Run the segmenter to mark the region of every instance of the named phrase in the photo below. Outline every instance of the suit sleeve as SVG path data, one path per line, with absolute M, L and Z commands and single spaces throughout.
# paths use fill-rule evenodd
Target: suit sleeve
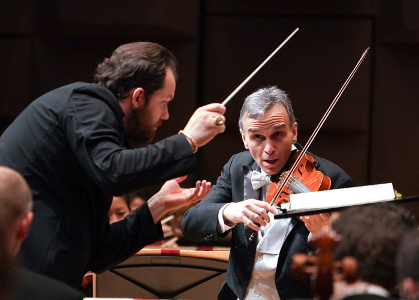
M 233 202 L 232 201 L 231 175 L 230 170 L 234 157 L 229 160 L 229 161 L 224 167 L 220 176 L 217 180 L 217 184 L 212 187 L 210 192 L 205 199 L 204 199 L 196 205 L 189 209 L 184 215 L 182 219 L 181 227 L 184 237 L 199 242 L 217 240 L 221 237 L 224 237 L 229 231 L 222 234 L 218 233 L 218 211 L 227 203 Z
M 124 128 L 121 116 L 117 117 L 118 113 L 115 109 L 120 109 L 117 104 L 114 108 L 105 100 L 101 101 L 100 96 L 91 94 L 82 90 L 72 96 L 68 102 L 62 122 L 67 138 L 68 143 L 80 165 L 98 186 L 107 194 L 116 195 L 126 193 L 144 186 L 155 184 L 169 179 L 187 174 L 197 169 L 197 161 L 188 142 L 184 136 L 176 135 L 146 147 L 135 149 L 127 149 L 124 144 Z
M 125 218 L 108 226 L 106 232 L 102 237 L 89 265 L 88 270 L 99 273 L 125 260 L 133 255 L 147 245 L 151 244 L 163 239 L 163 234 L 160 222 L 155 224 L 148 207 L 147 202 L 139 207 Z

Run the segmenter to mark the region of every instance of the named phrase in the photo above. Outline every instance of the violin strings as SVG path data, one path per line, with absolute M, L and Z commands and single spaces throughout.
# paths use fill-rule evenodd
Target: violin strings
M 310 188 L 309 190 L 308 187 L 297 178 L 295 178 L 290 182 L 289 186 L 292 191 L 297 194 L 299 193 L 303 193 L 310 192 Z

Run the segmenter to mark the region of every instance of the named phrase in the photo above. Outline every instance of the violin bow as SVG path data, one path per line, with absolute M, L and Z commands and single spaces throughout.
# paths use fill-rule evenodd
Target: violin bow
M 252 72 L 232 93 L 222 102 L 222 105 L 226 105 L 240 90 L 266 63 L 287 43 L 289 39 L 291 39 L 295 33 L 300 29 L 296 28 L 276 49 Z
M 369 46 L 363 53 L 361 57 L 356 65 L 346 80 L 341 88 L 328 108 L 310 137 L 307 142 L 305 146 L 304 146 L 296 160 L 282 182 L 278 190 L 270 203 L 271 207 L 273 205 L 283 190 L 290 177 L 293 173 L 304 155 L 324 123 L 341 96 L 343 92 L 356 72 L 363 61 L 369 50 Z

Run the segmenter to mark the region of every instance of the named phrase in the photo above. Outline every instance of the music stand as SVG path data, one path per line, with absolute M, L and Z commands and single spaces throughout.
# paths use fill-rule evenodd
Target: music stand
M 227 265 L 229 249 L 227 248 L 221 251 L 194 251 L 183 249 L 178 250 L 176 249 L 167 250 L 163 249 L 145 249 L 109 270 L 97 275 L 94 281 L 94 295 L 97 297 L 107 297 L 161 299 L 216 299 L 224 279 Z
M 402 206 L 408 210 L 411 211 L 415 218 L 419 220 L 419 196 L 408 196 L 410 197 L 405 197 L 397 199 L 388 200 L 382 201 L 378 201 L 373 203 L 357 204 L 355 205 L 373 205 L 377 203 L 390 202 L 397 204 Z M 339 211 L 346 208 L 351 206 L 336 206 L 336 207 L 316 209 L 312 209 L 308 210 L 285 213 L 277 214 L 273 217 L 276 219 L 288 218 L 302 216 L 318 214 L 323 213 L 327 213 L 335 211 Z

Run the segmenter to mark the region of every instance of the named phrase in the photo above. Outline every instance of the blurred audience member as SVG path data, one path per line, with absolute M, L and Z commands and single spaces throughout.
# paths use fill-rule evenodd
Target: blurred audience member
M 357 206 L 346 209 L 341 214 L 333 223 L 332 227 L 340 236 L 341 240 L 340 244 L 335 248 L 334 255 L 337 260 L 341 260 L 346 257 L 352 257 L 356 259 L 357 263 L 357 280 L 353 283 L 348 283 L 344 281 L 335 282 L 334 293 L 331 299 L 343 299 L 347 300 L 362 299 L 394 299 L 390 296 L 395 291 L 397 282 L 395 262 L 397 247 L 405 234 L 415 225 L 415 221 L 410 213 L 406 210 L 392 203 L 380 203 L 366 206 Z
M 125 218 L 131 211 L 130 206 L 130 202 L 127 196 L 125 195 L 123 196 L 114 196 L 112 200 L 111 206 L 108 213 L 109 221 L 110 225 L 121 220 Z
M 160 241 L 153 245 L 161 245 L 165 247 L 178 247 L 178 244 L 176 242 L 179 235 L 181 235 L 180 222 L 176 228 L 175 222 L 178 215 L 177 211 L 183 209 L 181 208 L 174 211 L 170 211 L 163 217 L 161 221 L 163 233 L 166 240 Z M 124 200 L 125 199 L 130 210 L 131 213 L 137 208 L 146 202 L 151 198 L 152 194 L 149 188 L 144 188 L 136 191 L 123 196 Z M 119 202 L 119 207 L 121 207 L 121 212 L 124 205 L 120 199 Z M 124 218 L 121 213 L 119 217 L 120 219 Z M 186 206 L 187 209 L 190 206 Z
M 150 199 L 152 195 L 149 189 L 148 188 L 144 188 L 137 191 L 126 195 L 129 202 L 130 207 L 131 211 L 133 211 L 137 208 L 143 204 L 148 201 L 149 197 Z
M 10 256 L 15 257 L 23 241 L 27 235 L 33 218 L 32 205 L 32 196 L 28 185 L 25 180 L 18 172 L 6 167 L 0 166 L 0 223 L 1 227 L 7 229 L 5 233 L 5 247 Z M 53 279 L 33 272 L 23 268 L 17 267 L 15 280 L 13 285 L 11 297 L 6 299 L 17 300 L 29 299 L 34 300 L 40 299 L 44 300 L 69 299 L 83 299 L 82 293 L 65 284 Z M 9 279 L 2 276 L 0 281 Z
M 401 244 L 398 251 L 397 256 L 396 262 L 398 279 L 400 290 L 400 295 L 402 299 L 419 299 L 419 232 L 417 228 L 413 231 L 406 235 Z

